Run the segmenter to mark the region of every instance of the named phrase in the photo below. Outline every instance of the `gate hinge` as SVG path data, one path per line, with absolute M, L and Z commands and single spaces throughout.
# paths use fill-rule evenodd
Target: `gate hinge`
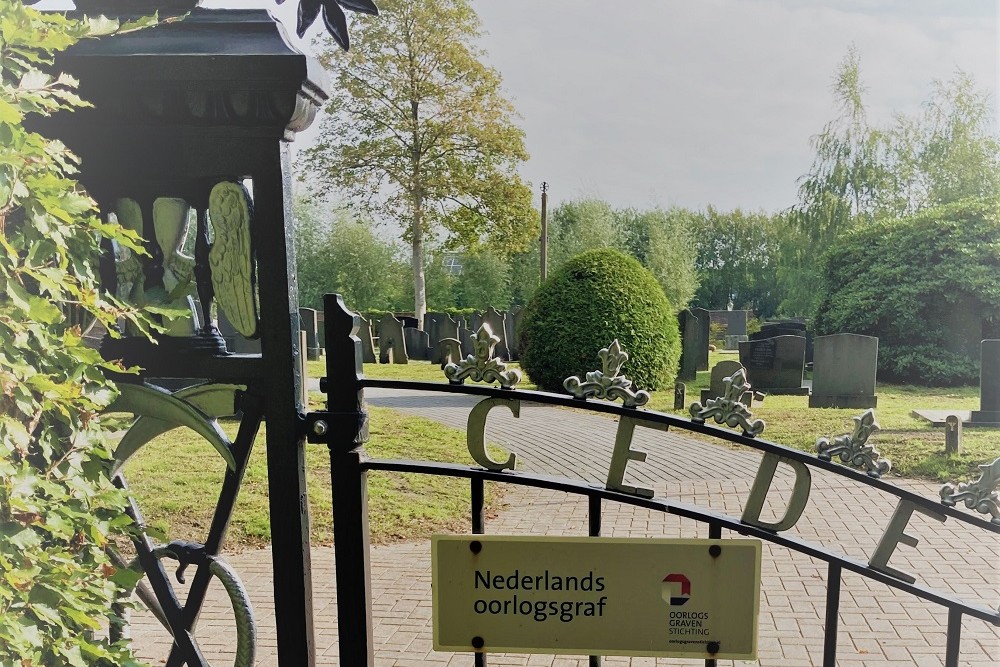
M 326 444 L 330 446 L 342 446 L 346 445 L 349 450 L 366 443 L 368 439 L 368 415 L 365 411 L 345 412 L 318 411 L 300 415 L 300 435 L 305 435 L 309 443 L 320 444 Z

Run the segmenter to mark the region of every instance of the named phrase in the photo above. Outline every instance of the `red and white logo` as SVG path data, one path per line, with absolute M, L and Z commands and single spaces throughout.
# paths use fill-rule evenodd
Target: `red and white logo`
M 684 604 L 689 600 L 691 593 L 691 585 L 690 581 L 684 574 L 676 573 L 670 573 L 663 579 L 661 595 L 671 606 L 680 606 Z

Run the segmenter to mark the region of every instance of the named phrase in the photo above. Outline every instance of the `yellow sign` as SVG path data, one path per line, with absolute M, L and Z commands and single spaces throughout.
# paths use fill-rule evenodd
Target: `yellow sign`
M 716 540 L 645 539 L 465 535 L 433 537 L 434 650 L 599 655 L 662 656 L 755 660 L 758 624 L 761 548 L 759 540 Z

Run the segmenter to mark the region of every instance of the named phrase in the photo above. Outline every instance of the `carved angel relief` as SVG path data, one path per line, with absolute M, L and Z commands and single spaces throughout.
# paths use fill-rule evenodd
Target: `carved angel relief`
M 215 238 L 209 253 L 209 262 L 216 301 L 236 330 L 246 338 L 254 338 L 258 335 L 259 315 L 256 290 L 256 277 L 250 227 L 253 214 L 250 196 L 242 184 L 225 180 L 212 188 L 209 200 L 209 215 Z

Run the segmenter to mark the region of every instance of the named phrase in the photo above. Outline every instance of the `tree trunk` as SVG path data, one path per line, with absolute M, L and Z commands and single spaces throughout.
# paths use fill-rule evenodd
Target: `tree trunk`
M 414 213 L 412 232 L 412 266 L 414 282 L 414 292 L 415 296 L 414 311 L 418 324 L 418 328 L 422 329 L 425 314 L 427 309 L 425 276 L 423 262 L 422 215 L 421 209 L 418 205 Z

